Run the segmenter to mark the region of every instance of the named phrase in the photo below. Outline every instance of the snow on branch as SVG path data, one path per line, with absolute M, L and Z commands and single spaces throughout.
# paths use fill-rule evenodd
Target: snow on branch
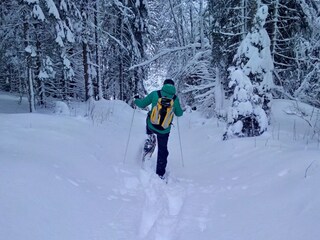
M 289 115 L 293 115 L 297 116 L 303 120 L 311 127 L 316 131 L 317 125 L 319 118 L 319 110 L 317 110 L 316 119 L 317 120 L 314 120 L 315 114 L 315 107 L 312 108 L 312 112 L 310 113 L 308 113 L 308 111 L 302 107 L 300 106 L 298 101 L 295 101 L 295 105 L 292 105 L 292 107 L 288 109 L 287 108 L 284 112 Z
M 121 40 L 118 39 L 109 33 L 105 31 L 102 31 L 105 33 L 113 40 L 122 48 L 126 51 L 128 52 L 128 50 L 123 44 L 121 41 Z
M 33 4 L 34 3 L 38 4 L 39 2 L 39 0 L 25 0 L 23 1 L 29 4 Z
M 39 20 L 43 21 L 45 20 L 45 16 L 41 8 L 38 4 L 37 4 L 33 6 L 33 9 L 32 14 L 35 19 L 39 19 Z
M 215 85 L 215 83 L 211 83 L 209 84 L 197 86 L 192 86 L 188 85 L 186 86 L 191 86 L 187 89 L 180 92 L 184 93 L 187 93 L 195 91 L 206 90 L 204 89 L 213 88 Z
M 58 20 L 60 20 L 60 16 L 57 8 L 54 2 L 52 1 L 54 0 L 46 0 L 46 4 L 49 10 L 49 14 L 51 14 Z
M 161 52 L 154 56 L 150 59 L 141 63 L 134 65 L 129 68 L 129 70 L 133 70 L 135 68 L 147 65 L 154 61 L 163 56 L 177 51 L 181 51 L 186 50 L 192 48 L 197 48 L 201 47 L 201 44 L 199 43 L 193 43 L 195 44 L 191 44 L 181 47 L 177 47 L 169 49 L 163 49 Z

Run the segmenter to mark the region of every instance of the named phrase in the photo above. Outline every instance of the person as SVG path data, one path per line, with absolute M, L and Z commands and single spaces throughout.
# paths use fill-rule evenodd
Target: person
M 163 98 L 168 99 L 172 102 L 172 112 L 175 116 L 179 117 L 183 115 L 183 111 L 181 107 L 179 99 L 176 95 L 176 89 L 174 85 L 174 81 L 171 79 L 166 79 L 163 84 L 161 90 L 154 91 L 149 94 L 144 98 L 135 98 L 134 103 L 140 108 L 145 108 L 151 104 L 151 109 L 147 115 L 146 124 L 146 133 L 148 136 L 145 143 L 144 149 L 148 152 L 148 145 L 151 141 L 152 152 L 155 146 L 155 136 L 156 134 L 158 145 L 158 151 L 156 169 L 156 173 L 160 178 L 164 179 L 165 177 L 167 163 L 167 159 L 169 154 L 168 147 L 168 141 L 171 128 L 172 119 L 173 115 L 170 117 L 166 126 L 152 123 L 153 119 L 152 115 L 153 111 L 151 111 L 155 108 L 159 101 L 159 98 Z

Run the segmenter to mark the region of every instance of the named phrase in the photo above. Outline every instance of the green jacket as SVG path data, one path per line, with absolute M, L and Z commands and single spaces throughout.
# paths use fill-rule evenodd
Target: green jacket
M 157 91 L 153 91 L 144 98 L 140 99 L 137 99 L 133 102 L 140 108 L 144 108 L 151 104 L 152 104 L 151 109 L 157 104 L 159 97 Z M 161 95 L 165 97 L 171 98 L 175 95 L 176 91 L 175 86 L 168 84 L 163 85 L 163 86 L 161 90 Z M 182 116 L 183 114 L 183 109 L 182 111 L 180 104 L 178 96 L 174 101 L 173 110 L 174 108 L 174 114 L 178 117 Z M 163 134 L 169 133 L 171 129 L 171 125 L 166 129 L 162 130 L 156 129 L 152 124 L 149 117 L 147 119 L 148 128 L 155 132 L 157 132 Z

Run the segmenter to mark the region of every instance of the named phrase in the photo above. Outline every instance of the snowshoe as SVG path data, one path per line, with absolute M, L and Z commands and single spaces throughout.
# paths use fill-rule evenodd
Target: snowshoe
M 146 157 L 151 158 L 152 155 L 155 149 L 156 143 L 156 135 L 154 134 L 149 134 L 147 140 L 146 138 L 143 150 L 143 156 L 142 160 L 145 161 Z

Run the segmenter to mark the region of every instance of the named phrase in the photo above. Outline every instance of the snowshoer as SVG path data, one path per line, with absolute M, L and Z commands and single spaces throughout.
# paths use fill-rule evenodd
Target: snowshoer
M 175 114 L 178 118 L 183 115 L 183 111 L 180 104 L 179 99 L 176 95 L 176 89 L 174 85 L 174 81 L 171 79 L 166 79 L 163 84 L 162 90 L 154 91 L 149 94 L 144 98 L 140 98 L 136 97 L 134 103 L 140 108 L 144 108 L 151 104 L 151 109 L 147 115 L 146 124 L 146 132 L 148 136 L 145 142 L 144 149 L 145 154 L 152 153 L 155 147 L 156 143 L 155 135 L 157 136 L 158 148 L 158 154 L 157 159 L 156 172 L 159 177 L 163 179 L 166 171 L 167 162 L 167 158 L 169 154 L 167 145 L 172 123 L 173 117 Z

